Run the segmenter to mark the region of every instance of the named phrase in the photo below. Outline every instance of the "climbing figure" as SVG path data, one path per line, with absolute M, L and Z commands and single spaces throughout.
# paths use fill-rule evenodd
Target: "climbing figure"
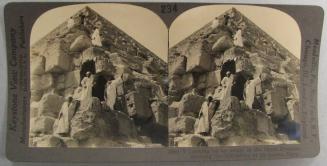
M 243 47 L 244 46 L 243 43 L 242 31 L 241 28 L 238 28 L 238 29 L 235 35 L 234 34 L 234 39 L 233 37 L 234 41 L 233 42 L 235 46 Z
M 67 22 L 67 28 L 70 29 L 74 27 L 75 25 L 75 19 L 74 21 L 73 17 L 70 17 Z
M 102 42 L 100 32 L 98 28 L 94 28 L 94 30 L 91 37 L 92 41 L 91 41 L 94 46 L 102 47 Z
M 70 95 L 63 104 L 60 110 L 57 121 L 57 128 L 56 128 L 54 133 L 64 137 L 67 136 L 69 136 L 70 128 L 70 122 L 75 112 L 76 108 L 77 102 L 74 102 L 72 97 Z
M 212 30 L 217 28 L 219 24 L 218 16 L 217 18 L 216 16 L 214 20 L 213 20 L 211 24 L 211 28 Z
M 210 131 L 210 128 L 211 120 L 217 108 L 217 104 L 213 99 L 211 96 L 209 96 L 206 101 L 202 104 L 201 109 L 198 116 L 199 120 L 197 128 L 195 129 L 195 133 L 198 134 L 205 135 L 209 135 Z

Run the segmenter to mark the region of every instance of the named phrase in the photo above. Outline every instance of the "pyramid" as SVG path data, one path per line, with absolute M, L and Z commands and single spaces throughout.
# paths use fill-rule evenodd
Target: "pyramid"
M 85 7 L 38 41 L 32 46 L 30 59 L 31 95 L 30 146 L 41 147 L 140 147 L 165 146 L 167 138 L 167 87 L 163 81 L 167 75 L 167 64 L 156 55 L 89 7 Z M 66 116 L 70 119 L 68 129 L 62 133 L 62 121 L 59 117 L 71 96 L 72 100 L 68 110 L 73 113 Z M 101 44 L 95 44 L 92 38 L 96 30 L 100 32 Z M 92 85 L 84 84 L 83 80 L 89 80 L 86 73 L 90 73 L 89 78 L 93 79 Z M 84 93 L 88 87 L 92 87 L 91 95 Z
M 169 79 L 169 135 L 170 145 L 179 146 L 209 146 L 234 145 L 298 143 L 299 139 L 299 124 L 300 120 L 298 107 L 299 101 L 298 89 L 299 85 L 299 71 L 300 61 L 295 56 L 236 9 L 232 8 L 221 15 L 174 46 L 170 48 L 168 57 Z M 208 110 L 215 113 L 209 113 L 210 127 L 203 127 L 202 124 L 209 123 L 199 117 L 202 106 L 209 96 L 213 98 L 212 107 Z

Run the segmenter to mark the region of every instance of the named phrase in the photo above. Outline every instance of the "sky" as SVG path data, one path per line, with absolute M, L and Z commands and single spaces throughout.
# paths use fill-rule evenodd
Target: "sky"
M 40 16 L 34 24 L 32 29 L 31 36 L 31 45 L 36 42 L 58 26 L 69 19 L 73 15 L 85 7 L 88 6 L 94 10 L 103 17 L 115 25 L 158 56 L 165 61 L 167 57 L 168 51 L 168 31 L 165 24 L 162 21 L 156 14 L 149 10 L 144 8 L 132 5 L 124 4 L 114 4 L 116 3 L 109 4 L 99 3 L 97 4 L 86 4 L 70 5 L 49 10 Z
M 46 12 L 37 19 L 32 29 L 31 39 L 31 45 L 43 37 L 48 33 L 67 20 L 71 16 L 86 6 L 88 6 L 129 35 L 158 56 L 165 61 L 167 61 L 168 47 L 168 30 L 163 22 L 156 14 L 149 10 L 141 7 L 125 4 L 113 4 L 98 3 L 96 4 L 86 4 L 70 5 L 53 9 Z M 287 14 L 275 9 L 264 7 L 241 5 L 211 5 L 209 6 L 203 6 L 194 8 L 186 11 L 176 18 L 169 29 L 169 39 L 170 47 L 173 46 L 210 22 L 216 17 L 222 14 L 227 10 L 234 7 L 247 17 L 297 57 L 300 58 L 301 42 L 301 37 L 299 28 L 296 22 Z
M 287 14 L 281 11 L 274 9 L 266 7 L 253 6 L 241 5 L 211 5 L 207 6 L 204 6 L 193 8 L 183 13 L 175 19 L 170 28 L 169 35 L 169 39 L 170 47 L 172 47 L 176 44 L 190 35 L 195 31 L 201 28 L 205 25 L 210 22 L 216 17 L 222 14 L 233 7 L 235 8 L 248 18 L 273 38 L 297 57 L 300 58 L 301 44 L 301 34 L 298 25 L 294 19 Z

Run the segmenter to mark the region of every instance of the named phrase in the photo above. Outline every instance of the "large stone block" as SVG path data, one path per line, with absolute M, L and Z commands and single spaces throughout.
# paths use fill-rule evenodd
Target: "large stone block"
M 243 72 L 241 71 L 248 73 L 252 73 L 254 72 L 254 68 L 250 60 L 246 58 L 238 58 L 235 63 L 236 72 Z
M 36 147 L 55 147 L 60 148 L 58 147 L 63 147 L 64 145 L 63 141 L 58 137 L 51 135 L 46 135 L 42 137 L 39 137 L 33 138 L 32 145 Z
M 53 130 L 53 123 L 54 125 L 55 118 L 47 116 L 40 116 L 38 117 L 32 118 L 30 124 L 30 132 L 37 134 L 51 134 Z
M 30 63 L 30 71 L 31 75 L 39 75 L 44 74 L 45 70 L 45 57 L 43 56 L 33 56 L 33 58 L 31 58 Z
M 212 67 L 212 57 L 208 54 L 206 50 L 203 49 L 203 47 L 202 43 L 196 43 L 198 44 L 194 44 L 188 51 L 189 54 L 187 56 L 186 71 L 189 72 L 203 72 L 210 71 Z
M 64 42 L 61 40 L 57 40 L 50 44 L 49 45 L 45 52 L 46 61 L 45 62 L 45 71 L 48 72 L 57 73 L 61 73 L 69 70 L 71 66 L 71 58 L 68 54 L 66 49 L 65 48 L 65 42 Z
M 194 133 L 194 126 L 196 119 L 194 117 L 188 116 L 181 116 L 183 117 L 170 118 L 168 121 L 169 129 L 169 133 L 178 133 L 176 134 L 183 133 L 185 134 L 190 133 Z
M 191 135 L 186 135 L 182 137 L 176 137 L 174 141 L 177 147 L 194 147 L 207 146 L 207 143 L 205 141 L 201 136 L 197 135 L 189 134 Z
M 169 74 L 178 74 L 176 75 L 184 74 L 186 71 L 186 62 L 187 60 L 185 56 L 179 56 L 175 58 L 169 63 Z
M 69 72 L 65 74 L 65 80 L 64 85 L 65 83 L 65 88 L 74 88 L 79 86 L 80 84 L 80 70 L 75 70 L 70 72 Z
M 281 120 L 286 117 L 289 113 L 287 107 L 286 101 L 287 93 L 287 89 L 284 87 L 274 87 L 272 90 L 268 91 L 263 94 L 264 106 L 266 113 L 271 116 L 273 121 L 276 121 Z
M 82 56 L 82 63 L 83 63 L 90 60 L 94 60 L 95 57 L 105 56 L 106 54 L 105 55 L 105 50 L 101 49 L 103 48 L 94 47 L 91 47 L 87 48 L 87 49 L 83 51 Z
M 194 86 L 194 79 L 192 73 L 188 73 L 181 76 L 174 75 L 170 78 L 169 85 L 169 91 L 180 91 L 189 89 Z
M 255 117 L 254 115 L 256 122 L 256 129 L 258 133 L 263 134 L 266 136 L 274 136 L 275 134 L 274 124 L 272 123 L 271 118 L 264 113 L 262 112 L 256 112 Z
M 212 51 L 217 52 L 215 51 L 221 52 L 219 51 L 224 51 L 229 48 L 233 46 L 233 42 L 231 38 L 232 37 L 227 36 L 223 36 L 221 37 L 214 43 L 212 47 Z
M 244 52 L 241 48 L 235 47 L 231 47 L 233 48 L 230 48 L 224 52 L 223 59 L 223 63 L 224 63 L 230 60 L 234 60 L 236 58 L 244 56 L 245 53 Z
M 45 116 L 49 116 L 55 118 L 57 118 L 59 112 L 64 101 L 64 98 L 55 94 L 49 94 L 51 93 L 43 95 L 43 96 L 39 102 L 39 107 L 38 116 L 44 115 Z
M 84 50 L 87 49 L 87 48 L 92 46 L 91 39 L 86 35 L 81 35 L 79 36 L 74 40 L 70 46 L 70 51 L 75 52 L 79 52 Z
M 197 117 L 198 114 L 201 108 L 202 104 L 204 101 L 205 100 L 204 97 L 191 93 L 187 93 L 186 95 L 185 93 L 181 100 L 179 105 L 178 116 L 187 115 L 195 117 Z
M 31 75 L 31 90 L 43 90 L 41 91 L 47 90 L 54 86 L 54 81 L 53 77 L 51 73 L 46 73 L 48 74 L 38 75 Z
M 120 136 L 123 136 L 129 138 L 135 138 L 137 136 L 137 132 L 136 127 L 134 123 L 126 114 L 119 112 L 118 112 L 116 116 L 118 124 L 118 132 Z
M 30 100 L 33 101 L 38 101 L 42 98 L 43 92 L 42 90 L 35 90 L 31 89 L 31 95 Z
M 221 77 L 221 72 L 220 70 L 216 70 L 214 71 L 208 72 L 206 81 L 206 87 L 209 88 L 213 88 L 219 86 L 222 78 Z
M 148 100 L 145 96 L 140 93 L 134 91 L 125 95 L 127 111 L 128 111 L 129 116 L 135 116 L 139 118 L 148 118 L 152 116 L 152 114 L 149 102 Z

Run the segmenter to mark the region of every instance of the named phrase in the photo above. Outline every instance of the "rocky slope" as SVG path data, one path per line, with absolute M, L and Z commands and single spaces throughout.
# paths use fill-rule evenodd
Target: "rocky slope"
M 167 146 L 167 111 L 167 87 L 162 81 L 167 75 L 167 64 L 151 52 L 111 23 L 91 9 L 86 7 L 71 17 L 74 21 L 74 26 L 68 26 L 66 21 L 32 46 L 30 61 L 31 94 L 30 129 L 30 146 L 43 147 L 142 147 Z M 69 96 L 73 96 L 73 103 L 77 103 L 74 115 L 70 123 L 70 131 L 68 136 L 60 136 L 53 133 L 57 126 L 58 116 L 62 105 Z M 86 106 L 80 106 L 79 96 L 81 81 L 88 70 L 95 77 L 95 84 L 92 89 L 92 96 L 89 100 L 90 104 Z M 105 89 L 107 81 L 117 79 L 123 75 L 123 84 L 117 88 L 117 95 L 108 97 L 117 97 L 118 106 L 113 110 L 105 106 L 104 101 Z M 99 29 L 102 42 L 102 46 L 94 46 L 91 41 L 91 35 L 95 28 Z
M 268 144 L 298 143 L 300 138 L 298 110 L 299 96 L 298 92 L 299 82 L 299 60 L 286 49 L 238 11 L 234 8 L 227 11 L 216 19 L 217 26 L 212 27 L 213 23 L 209 23 L 170 49 L 168 61 L 169 73 L 169 146 L 206 146 Z M 205 136 L 195 133 L 198 121 L 198 117 L 201 106 L 208 96 L 212 96 L 221 90 L 228 94 L 219 100 L 219 105 L 210 121 L 210 132 Z M 243 40 L 243 46 L 237 46 L 233 39 L 238 29 L 241 29 Z M 230 82 L 226 85 L 221 82 L 227 76 L 227 72 L 231 73 Z M 244 95 L 246 90 L 251 93 Z

